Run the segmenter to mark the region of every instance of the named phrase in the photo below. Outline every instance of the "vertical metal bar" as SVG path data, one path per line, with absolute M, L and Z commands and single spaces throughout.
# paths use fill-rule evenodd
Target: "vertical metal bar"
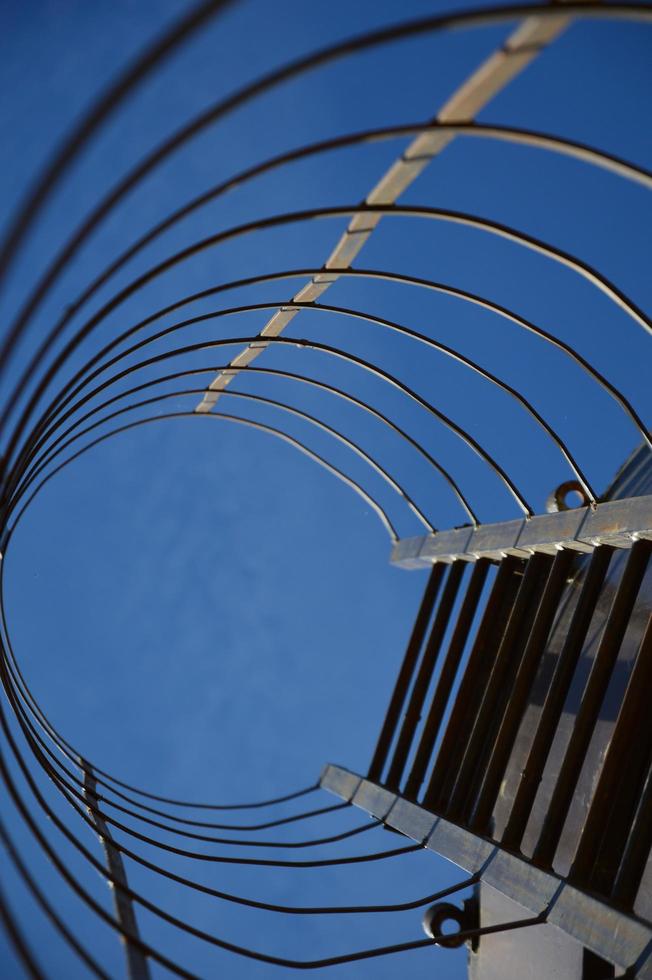
M 127 973 L 130 980 L 150 980 L 150 973 L 147 959 L 139 944 L 140 936 L 132 900 L 127 891 L 128 885 L 126 873 L 120 852 L 114 845 L 110 830 L 100 811 L 95 778 L 92 768 L 88 762 L 80 759 L 80 764 L 84 774 L 84 796 L 89 804 L 88 811 L 97 831 L 104 850 L 107 868 L 112 877 L 111 887 L 116 915 L 122 931 L 122 938 L 124 943 L 127 963 Z
M 607 895 L 611 893 L 625 849 L 629 840 L 629 834 L 637 813 L 652 757 L 652 748 L 645 757 L 641 752 L 632 753 L 632 757 L 627 759 L 627 764 L 622 766 L 622 776 L 616 795 L 611 804 L 609 819 L 602 838 L 602 843 L 594 866 L 590 871 L 587 886 L 592 891 Z
M 419 654 L 444 573 L 444 564 L 435 564 L 431 571 L 399 674 L 393 691 L 369 770 L 368 779 L 380 783 L 383 770 L 411 679 L 415 670 Z
M 620 865 L 611 896 L 615 903 L 628 907 L 633 907 L 652 846 L 652 758 L 650 758 L 648 774 L 636 815 L 632 825 L 627 843 Z
M 652 619 L 651 615 L 635 661 L 584 825 L 569 877 L 581 884 L 591 884 L 594 890 L 609 891 L 625 847 L 628 829 L 634 817 L 645 778 L 645 769 L 652 747 L 652 726 L 649 722 L 650 694 L 652 687 Z
M 460 757 L 463 751 L 465 727 L 469 718 L 473 716 L 489 666 L 489 657 L 499 642 L 505 621 L 505 610 L 509 608 L 520 577 L 518 571 L 522 564 L 520 559 L 508 557 L 501 562 L 480 624 L 437 756 L 436 762 L 423 801 L 423 806 L 439 812 L 447 809 L 448 783 L 454 779 Z
M 450 565 L 446 583 L 429 634 L 411 695 L 407 707 L 390 767 L 387 779 L 387 787 L 394 789 L 398 789 L 413 740 L 430 683 L 460 584 L 466 566 L 464 562 L 458 561 Z
M 525 631 L 532 619 L 532 608 L 552 561 L 549 555 L 539 553 L 534 555 L 528 560 L 514 604 L 490 671 L 489 677 L 483 691 L 479 708 L 475 716 L 450 798 L 448 812 L 452 820 L 458 819 L 475 795 L 474 778 L 482 754 L 489 748 L 488 741 L 495 719 L 498 704 L 508 685 L 510 672 L 525 640 Z
M 487 559 L 480 559 L 475 563 L 441 672 L 426 719 L 417 753 L 403 794 L 409 798 L 416 798 L 427 768 L 464 649 L 486 579 L 490 564 Z
M 532 626 L 516 675 L 481 782 L 476 803 L 469 825 L 480 833 L 485 832 L 496 802 L 527 702 L 563 592 L 574 553 L 568 550 L 561 550 L 554 558 Z
M 568 692 L 608 569 L 613 549 L 602 545 L 594 550 L 574 613 L 553 674 L 526 763 L 523 769 L 502 840 L 505 846 L 514 849 L 519 847 L 527 824 Z
M 533 862 L 543 866 L 551 865 L 573 797 L 580 773 L 625 631 L 648 563 L 652 542 L 642 540 L 634 543 L 615 595 L 573 726 L 572 734 L 563 759 L 536 848 L 533 855 Z

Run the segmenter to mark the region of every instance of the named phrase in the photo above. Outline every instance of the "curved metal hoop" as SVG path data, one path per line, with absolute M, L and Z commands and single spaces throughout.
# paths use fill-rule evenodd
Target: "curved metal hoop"
M 603 169 L 613 174 L 639 183 L 647 189 L 652 188 L 652 173 L 627 161 L 584 144 L 521 128 L 471 123 L 444 123 L 436 121 L 427 125 L 397 126 L 365 131 L 315 143 L 277 156 L 241 172 L 194 199 L 144 234 L 96 277 L 80 296 L 70 303 L 34 354 L 21 376 L 0 415 L 0 429 L 5 425 L 20 396 L 50 346 L 61 334 L 71 320 L 96 292 L 141 251 L 184 218 L 231 190 L 241 187 L 250 181 L 280 167 L 326 152 L 402 136 L 433 132 L 496 140 L 551 151 Z
M 396 272 L 350 268 L 352 249 L 340 260 L 234 278 L 182 297 L 176 288 L 167 306 L 156 310 L 152 300 L 131 319 L 132 302 L 148 301 L 145 286 L 175 284 L 167 273 L 195 268 L 194 259 L 228 243 L 261 241 L 261 233 L 284 230 L 289 239 L 318 220 L 350 218 L 346 235 L 376 227 L 381 220 L 399 217 L 412 228 L 417 218 L 483 233 L 488 242 L 508 242 L 567 269 L 598 291 L 650 336 L 652 321 L 620 287 L 581 258 L 521 230 L 475 214 L 441 208 L 396 204 L 398 194 L 371 191 L 365 203 L 290 211 L 239 223 L 183 247 L 174 239 L 167 257 L 149 267 L 144 249 L 223 196 L 281 168 L 384 141 L 416 137 L 394 166 L 422 166 L 412 147 L 421 140 L 486 140 L 553 153 L 652 190 L 652 173 L 609 151 L 527 128 L 476 123 L 471 112 L 442 113 L 438 120 L 360 130 L 264 155 L 187 201 L 170 200 L 147 228 L 139 227 L 71 290 L 73 300 L 55 311 L 41 338 L 28 333 L 62 279 L 93 234 L 158 167 L 212 126 L 282 85 L 340 60 L 406 40 L 529 18 L 556 30 L 570 18 L 652 23 L 652 5 L 572 2 L 563 5 L 521 4 L 426 17 L 359 35 L 296 58 L 213 102 L 191 119 L 173 123 L 171 132 L 94 201 L 78 225 L 64 228 L 58 245 L 20 296 L 16 313 L 0 343 L 0 370 L 7 395 L 0 409 L 3 454 L 0 487 L 0 678 L 8 705 L 0 704 L 0 773 L 14 817 L 27 832 L 19 837 L 0 820 L 0 844 L 29 896 L 79 963 L 94 976 L 109 977 L 87 935 L 78 934 L 52 896 L 52 882 L 67 890 L 132 951 L 182 977 L 194 978 L 189 967 L 138 936 L 119 914 L 110 913 L 65 854 L 101 875 L 123 900 L 147 911 L 155 921 L 214 949 L 288 969 L 316 969 L 429 947 L 458 944 L 485 934 L 546 922 L 547 914 L 488 927 L 464 928 L 452 938 L 435 929 L 427 939 L 379 946 L 310 960 L 271 955 L 201 927 L 184 908 L 175 916 L 158 896 L 155 885 L 172 882 L 181 896 L 197 895 L 268 913 L 297 916 L 409 912 L 475 885 L 480 872 L 432 895 L 403 902 L 332 906 L 278 904 L 204 883 L 195 872 L 181 873 L 180 857 L 205 870 L 221 865 L 308 871 L 398 859 L 422 848 L 419 843 L 372 851 L 382 819 L 343 829 L 326 824 L 338 810 L 348 813 L 349 801 L 235 823 L 219 822 L 213 811 L 256 810 L 301 800 L 319 791 L 318 783 L 256 802 L 211 804 L 159 796 L 97 767 L 52 724 L 27 682 L 13 647 L 5 607 L 6 559 L 13 532 L 34 499 L 61 470 L 110 439 L 153 423 L 207 417 L 269 435 L 297 450 L 348 486 L 379 518 L 393 542 L 398 536 L 393 498 L 385 505 L 385 486 L 398 495 L 403 512 L 430 534 L 442 485 L 469 523 L 477 527 L 485 489 L 428 451 L 423 443 L 433 420 L 482 461 L 481 476 L 493 493 L 496 478 L 528 520 L 534 512 L 520 484 L 530 475 L 521 455 L 518 482 L 512 476 L 515 461 L 499 463 L 485 446 L 486 433 L 472 434 L 441 410 L 432 391 L 421 394 L 391 359 L 390 344 L 374 343 L 371 354 L 349 353 L 347 341 L 275 336 L 274 317 L 254 336 L 217 338 L 168 349 L 177 331 L 265 311 L 315 321 L 315 309 L 349 330 L 332 332 L 347 339 L 358 322 L 374 327 L 374 338 L 401 336 L 413 364 L 416 352 L 435 351 L 437 365 L 454 362 L 514 401 L 543 433 L 554 451 L 555 485 L 569 470 L 589 506 L 600 500 L 593 469 L 553 414 L 501 368 L 495 373 L 465 353 L 463 342 L 447 345 L 431 332 L 367 310 L 315 301 L 333 281 L 393 283 L 452 298 L 486 311 L 556 350 L 619 406 L 651 449 L 652 437 L 631 400 L 567 340 L 486 297 L 449 284 Z M 14 218 L 0 246 L 0 285 L 45 207 L 93 139 L 146 79 L 229 5 L 228 0 L 208 0 L 192 10 L 109 86 L 58 148 Z M 294 297 L 280 302 L 248 302 L 161 324 L 194 303 L 290 279 L 308 280 Z M 115 829 L 114 854 L 149 874 L 155 887 L 131 887 L 90 848 L 91 835 L 108 840 Z M 349 460 L 356 455 L 384 491 L 379 499 L 347 472 L 311 447 L 313 432 Z M 0 915 L 26 971 L 38 979 L 43 973 L 12 911 L 12 901 L 0 892 Z M 303 350 L 314 375 L 278 359 L 263 367 L 250 363 L 266 347 L 293 359 Z M 320 820 L 313 838 L 277 839 L 266 830 Z M 370 424 L 363 437 L 352 438 L 347 420 L 331 423 L 322 402 Z M 39 880 L 22 845 L 26 835 L 36 855 L 53 866 L 53 882 Z M 365 832 L 370 846 L 359 853 L 310 850 L 355 840 Z M 33 339 L 14 381 L 6 375 L 18 342 Z M 211 398 L 253 406 L 255 417 L 214 408 Z M 402 453 L 379 453 L 371 438 L 382 430 Z M 166 411 L 169 400 L 202 396 L 194 410 Z M 202 367 L 198 353 L 220 349 L 218 363 Z M 303 860 L 278 857 L 283 849 L 309 849 Z M 262 383 L 268 379 L 283 388 L 283 399 L 272 397 Z M 408 465 L 414 461 L 428 480 L 420 487 Z M 400 397 L 395 411 L 381 400 L 393 389 Z M 227 388 L 238 375 L 254 390 Z M 365 380 L 380 382 L 372 399 L 366 393 Z M 412 412 L 409 424 L 400 419 L 403 404 Z M 112 327 L 114 312 L 129 324 Z M 126 270 L 125 285 L 116 285 L 118 273 Z M 339 367 L 346 381 L 331 377 Z M 274 424 L 277 415 L 293 425 Z

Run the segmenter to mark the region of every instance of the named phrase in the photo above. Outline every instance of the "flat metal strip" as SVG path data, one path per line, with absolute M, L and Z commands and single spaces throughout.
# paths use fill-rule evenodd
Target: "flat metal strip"
M 492 54 L 462 83 L 437 114 L 435 122 L 470 122 L 507 84 L 527 67 L 549 43 L 558 37 L 572 20 L 561 14 L 557 17 L 527 17 L 512 33 L 501 48 Z M 455 137 L 454 133 L 425 132 L 418 135 L 366 196 L 365 205 L 393 204 L 417 178 L 428 165 Z M 349 268 L 380 221 L 381 215 L 358 214 L 353 216 L 346 230 L 325 262 L 324 268 L 328 270 Z M 203 413 L 212 411 L 222 390 L 237 376 L 237 371 L 218 372 L 195 411 Z M 261 336 L 278 336 L 300 310 L 282 310 L 271 318 L 261 332 Z M 306 289 L 313 300 L 337 280 L 337 275 L 316 277 L 294 296 L 294 300 L 305 299 Z M 250 347 L 251 353 L 246 355 L 246 364 L 256 359 L 266 347 L 264 343 Z M 232 367 L 242 363 L 235 357 Z
M 599 503 L 594 508 L 583 507 L 557 513 L 538 515 L 528 519 L 481 525 L 477 528 L 466 527 L 398 541 L 392 550 L 391 563 L 410 569 L 461 560 L 472 562 L 482 558 L 498 560 L 507 555 L 526 557 L 539 553 L 554 555 L 562 548 L 587 553 L 601 545 L 629 549 L 637 539 L 652 539 L 652 494 Z
M 147 959 L 139 944 L 140 936 L 132 898 L 127 892 L 128 882 L 121 853 L 114 845 L 110 830 L 100 811 L 96 783 L 92 767 L 84 760 L 79 760 L 84 776 L 84 796 L 88 804 L 88 813 L 96 829 L 105 854 L 107 868 L 113 879 L 109 883 L 113 897 L 116 915 L 122 931 L 122 939 L 124 943 L 127 963 L 127 974 L 130 980 L 151 980 Z

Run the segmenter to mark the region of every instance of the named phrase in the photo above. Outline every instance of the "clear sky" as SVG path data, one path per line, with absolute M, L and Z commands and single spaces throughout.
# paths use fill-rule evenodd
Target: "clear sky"
M 426 579 L 390 566 L 388 535 L 368 505 L 294 449 L 262 433 L 220 421 L 183 419 L 138 429 L 105 443 L 63 471 L 37 499 L 13 537 L 4 570 L 8 626 L 25 675 L 52 721 L 89 759 L 127 781 L 178 798 L 224 802 L 265 798 L 310 784 L 328 760 L 365 772 Z M 456 87 L 508 34 L 510 25 L 418 38 L 340 61 L 278 88 L 209 128 L 144 181 L 94 234 L 44 302 L 15 360 L 17 371 L 60 312 L 118 251 L 174 208 L 245 166 L 287 149 L 358 129 L 429 120 Z M 39 272 L 92 205 L 154 145 L 212 102 L 285 61 L 367 29 L 462 6 L 415 0 L 355 3 L 245 0 L 234 4 L 152 78 L 87 148 L 26 244 L 2 299 L 2 322 L 9 321 Z M 649 311 L 650 204 L 644 188 L 573 160 L 489 140 L 458 138 L 410 188 L 401 203 L 460 210 L 500 221 L 583 258 Z M 24 0 L 0 2 L 0 161 L 3 226 L 65 130 L 124 65 L 187 8 L 171 0 Z M 354 266 L 405 273 L 470 289 L 518 312 L 575 345 L 627 395 L 643 418 L 650 418 L 649 336 L 609 300 L 571 271 L 478 231 L 417 219 L 387 218 Z M 392 283 L 339 280 L 324 301 L 394 319 L 458 349 L 524 391 L 568 441 L 600 492 L 640 438 L 618 407 L 560 353 L 491 314 L 450 298 Z M 578 23 L 482 112 L 480 121 L 530 128 L 577 140 L 651 167 L 649 26 L 607 22 Z M 311 310 L 297 316 L 286 336 L 318 340 L 381 363 L 469 430 L 509 471 L 537 512 L 552 489 L 572 474 L 556 449 L 514 403 L 453 361 L 363 322 Z M 341 150 L 275 171 L 209 204 L 149 247 L 92 300 L 91 311 L 146 268 L 197 239 L 262 215 L 319 206 L 356 205 L 408 142 L 402 139 Z M 395 916 L 295 918 L 237 908 L 179 889 L 129 865 L 130 880 L 167 908 L 228 939 L 304 959 L 421 937 L 418 911 Z M 463 873 L 434 856 L 415 855 L 358 868 L 281 872 L 167 861 L 165 866 L 220 888 L 288 904 L 400 902 L 451 884 Z M 109 316 L 97 334 L 103 343 L 149 312 L 212 284 L 274 270 L 319 267 L 345 227 L 346 217 L 276 229 L 226 243 L 167 273 Z M 259 365 L 301 371 L 359 393 L 418 437 L 460 480 L 486 521 L 520 516 L 506 490 L 454 436 L 381 382 L 315 351 L 266 351 Z M 354 408 L 275 377 L 239 378 L 233 388 L 301 404 L 361 442 L 402 479 L 437 528 L 464 523 L 464 514 L 443 482 L 393 436 Z M 402 501 L 350 451 L 301 422 L 229 397 L 223 409 L 281 426 L 354 476 L 385 505 L 402 537 L 423 530 Z M 1 811 L 66 918 L 81 930 L 113 976 L 122 970 L 121 948 L 57 880 L 2 795 Z M 225 956 L 142 914 L 143 936 L 202 976 L 265 978 L 285 971 Z M 62 980 L 86 974 L 25 897 L 3 852 L 0 861 L 18 916 L 49 975 Z M 397 958 L 336 968 L 337 978 L 464 976 L 465 951 L 425 950 Z M 257 334 L 268 316 L 258 311 L 193 327 L 155 347 Z M 282 304 L 305 280 L 295 278 L 191 304 L 188 317 L 246 302 Z M 365 819 L 344 811 L 274 832 L 280 840 L 335 834 Z M 336 846 L 341 855 L 393 846 L 397 838 L 377 829 Z M 232 347 L 193 354 L 197 387 L 239 348 Z M 109 909 L 110 894 L 48 827 L 48 833 Z M 18 976 L 12 954 L 2 946 L 2 977 Z M 101 857 L 95 837 L 79 822 L 79 832 Z M 95 349 L 93 341 L 75 354 L 76 367 Z M 189 410 L 197 397 L 174 400 L 176 411 Z M 336 853 L 324 847 L 308 852 L 316 858 Z M 300 800 L 272 815 L 300 811 Z

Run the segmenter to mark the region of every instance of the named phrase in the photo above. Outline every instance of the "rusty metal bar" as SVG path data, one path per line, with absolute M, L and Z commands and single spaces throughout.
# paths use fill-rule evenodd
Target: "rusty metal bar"
M 622 769 L 622 777 L 615 797 L 611 802 L 609 818 L 597 858 L 586 887 L 601 894 L 610 894 L 614 885 L 645 786 L 652 759 L 652 749 L 645 754 L 642 747 L 646 743 L 650 746 L 652 742 L 648 734 L 644 735 L 640 746 L 623 760 Z M 645 871 L 645 861 L 639 872 Z
M 518 559 L 508 558 L 503 561 L 498 570 L 467 664 L 438 753 L 434 768 L 423 801 L 423 806 L 438 811 L 446 811 L 449 785 L 455 777 L 463 749 L 465 728 L 474 715 L 480 696 L 480 691 L 488 672 L 488 660 L 500 641 L 507 615 L 517 587 L 521 563 Z
M 646 782 L 620 865 L 612 893 L 612 899 L 625 907 L 633 906 L 652 846 L 652 755 L 648 762 L 649 768 Z
M 369 779 L 376 781 L 380 779 L 396 729 L 403 704 L 418 661 L 419 652 L 421 648 L 443 577 L 444 567 L 432 567 L 432 569 L 416 619 L 399 674 L 393 691 L 380 734 L 369 769 Z
M 628 683 L 587 816 L 584 822 L 580 841 L 569 876 L 574 881 L 583 882 L 597 890 L 609 892 L 627 841 L 627 835 L 636 812 L 645 780 L 649 756 L 652 751 L 652 726 L 649 722 L 650 694 L 652 687 L 652 617 L 650 617 Z
M 652 541 L 638 541 L 633 545 L 610 609 L 591 670 L 573 726 L 572 734 L 561 765 L 542 829 L 532 859 L 543 866 L 551 865 L 573 797 L 579 776 L 620 647 L 652 550 Z
M 528 699 L 564 589 L 573 555 L 572 551 L 562 550 L 557 554 L 550 569 L 548 577 L 516 675 L 488 760 L 469 825 L 479 832 L 484 832 L 488 825 L 509 760 Z
M 481 559 L 473 569 L 459 613 L 456 624 L 426 719 L 418 749 L 403 794 L 409 798 L 415 798 L 421 785 L 432 754 L 433 749 L 462 655 L 464 651 L 489 569 L 489 562 Z
M 509 681 L 526 639 L 526 634 L 532 619 L 533 611 L 552 561 L 548 555 L 534 555 L 527 564 L 507 624 L 491 666 L 487 683 L 482 685 L 481 701 L 468 735 L 447 810 L 447 815 L 452 819 L 460 818 L 474 799 L 477 787 L 475 778 L 484 755 L 491 744 L 496 715 L 510 685 Z
M 591 559 L 574 613 L 546 696 L 533 742 L 523 769 L 502 840 L 505 846 L 516 849 L 520 845 L 570 686 L 607 572 L 612 554 L 610 546 L 597 547 Z
M 414 737 L 428 689 L 431 681 L 465 568 L 464 563 L 454 563 L 449 570 L 446 583 L 440 600 L 426 644 L 398 737 L 386 782 L 390 788 L 398 788 Z

